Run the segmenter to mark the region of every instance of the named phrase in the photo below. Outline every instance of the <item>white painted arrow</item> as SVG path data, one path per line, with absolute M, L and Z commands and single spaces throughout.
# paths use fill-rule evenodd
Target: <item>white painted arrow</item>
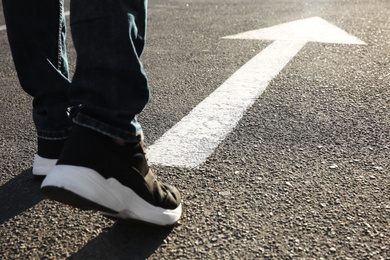
M 205 162 L 219 144 L 233 129 L 246 111 L 264 91 L 269 83 L 302 48 L 309 41 L 317 42 L 347 44 L 365 44 L 364 42 L 322 19 L 318 17 L 313 17 L 262 29 L 247 32 L 225 37 L 225 39 L 242 39 L 273 40 L 275 41 L 258 54 L 237 71 L 210 95 L 152 145 L 148 149 L 147 153 L 151 164 L 166 166 L 173 166 L 189 168 L 194 168 Z

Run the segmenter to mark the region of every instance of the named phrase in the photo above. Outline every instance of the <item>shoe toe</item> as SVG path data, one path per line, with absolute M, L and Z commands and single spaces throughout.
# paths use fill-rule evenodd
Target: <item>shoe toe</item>
M 180 193 L 176 188 L 172 186 L 167 184 L 161 183 L 161 188 L 162 190 L 164 195 L 162 200 L 163 206 L 164 208 L 173 209 L 177 208 L 180 205 L 181 201 L 181 197 Z

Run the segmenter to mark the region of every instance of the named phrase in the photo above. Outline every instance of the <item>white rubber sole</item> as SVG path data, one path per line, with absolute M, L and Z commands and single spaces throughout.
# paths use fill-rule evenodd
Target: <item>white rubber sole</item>
M 51 169 L 55 166 L 58 160 L 56 159 L 48 159 L 40 156 L 36 154 L 34 157 L 34 160 L 32 170 L 33 175 L 38 176 L 46 176 Z
M 175 224 L 180 218 L 182 211 L 181 203 L 176 209 L 166 209 L 154 206 L 144 200 L 128 187 L 123 185 L 114 178 L 106 179 L 94 170 L 84 167 L 65 165 L 56 165 L 49 173 L 44 180 L 41 186 L 42 189 L 57 189 L 58 193 L 66 192 L 74 194 L 80 198 L 97 205 L 96 209 L 106 208 L 112 211 L 112 213 L 102 212 L 102 214 L 112 217 L 124 219 L 140 221 L 162 226 Z M 62 202 L 61 199 L 57 199 Z

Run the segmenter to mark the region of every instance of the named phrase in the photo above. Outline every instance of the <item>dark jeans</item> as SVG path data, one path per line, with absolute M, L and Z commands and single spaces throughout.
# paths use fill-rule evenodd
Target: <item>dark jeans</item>
M 115 138 L 130 142 L 138 142 L 141 137 L 141 127 L 136 117 L 144 108 L 149 98 L 149 90 L 146 77 L 140 59 L 145 42 L 147 0 L 71 0 L 70 21 L 72 37 L 77 54 L 76 70 L 73 79 L 69 79 L 65 40 L 66 27 L 62 0 L 2 0 L 9 41 L 15 65 L 22 88 L 33 97 L 33 118 L 39 137 L 46 139 L 61 139 L 66 138 L 71 127 L 71 117 L 74 123 L 88 127 Z

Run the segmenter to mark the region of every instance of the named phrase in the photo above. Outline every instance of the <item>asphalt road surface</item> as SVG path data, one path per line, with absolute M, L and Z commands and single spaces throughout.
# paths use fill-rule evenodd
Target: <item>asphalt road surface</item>
M 281 69 L 279 73 L 270 79 L 264 92 L 257 96 L 232 128 L 218 143 L 206 160 L 194 167 L 155 164 L 160 179 L 176 185 L 182 191 L 184 212 L 179 224 L 168 229 L 112 221 L 92 212 L 81 211 L 46 199 L 39 191 L 40 181 L 33 178 L 31 172 L 32 161 L 36 148 L 35 130 L 31 118 L 31 99 L 20 88 L 9 51 L 3 16 L 0 17 L 0 259 L 220 259 L 288 259 L 293 258 L 390 259 L 390 2 L 386 0 L 261 0 L 150 0 L 147 47 L 142 58 L 152 89 L 152 100 L 140 117 L 148 144 L 152 145 L 254 57 L 273 43 L 274 39 L 227 39 L 223 37 L 309 18 L 319 17 L 366 44 L 354 44 L 308 41 Z M 69 61 L 74 72 L 75 52 L 68 36 Z M 275 63 L 273 56 L 285 50 L 278 50 L 268 57 L 270 66 Z M 244 79 L 258 76 L 239 74 Z M 268 67 L 263 65 L 258 72 L 266 71 Z

